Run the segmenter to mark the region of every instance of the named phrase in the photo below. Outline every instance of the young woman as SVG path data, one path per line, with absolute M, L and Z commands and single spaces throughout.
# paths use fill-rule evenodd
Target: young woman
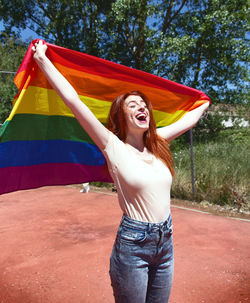
M 100 123 L 86 105 L 82 103 L 74 89 L 67 80 L 63 77 L 46 56 L 47 47 L 41 40 L 33 46 L 34 59 L 50 83 L 65 103 L 71 110 L 81 125 L 102 151 L 106 159 L 109 171 L 117 188 L 119 202 L 123 215 L 117 234 L 110 260 L 110 276 L 116 303 L 158 303 L 168 303 L 172 283 L 173 267 L 172 220 L 170 210 L 170 191 L 172 180 L 174 174 L 171 155 L 167 143 L 185 132 L 196 124 L 203 113 L 208 107 L 208 102 L 188 113 L 181 119 L 169 126 L 157 129 L 153 118 L 151 104 L 143 93 L 136 91 L 126 93 L 116 98 L 111 106 L 107 128 Z

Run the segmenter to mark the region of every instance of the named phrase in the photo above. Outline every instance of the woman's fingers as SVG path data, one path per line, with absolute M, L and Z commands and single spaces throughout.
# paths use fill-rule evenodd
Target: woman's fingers
M 44 44 L 42 40 L 38 40 L 40 41 L 36 41 L 33 46 L 32 49 L 32 50 L 36 50 L 39 46 L 40 49 L 40 47 L 46 49 L 47 49 L 47 45 L 45 43 Z

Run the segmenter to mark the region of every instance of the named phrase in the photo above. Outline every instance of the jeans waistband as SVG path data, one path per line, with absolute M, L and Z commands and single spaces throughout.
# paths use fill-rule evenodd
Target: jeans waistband
M 141 230 L 154 231 L 152 230 L 158 231 L 156 230 L 161 230 L 165 227 L 171 227 L 172 223 L 172 219 L 171 212 L 168 217 L 164 222 L 156 223 L 147 222 L 141 221 L 136 220 L 131 218 L 124 214 L 121 221 L 121 225 L 125 226 L 134 227 L 137 229 Z

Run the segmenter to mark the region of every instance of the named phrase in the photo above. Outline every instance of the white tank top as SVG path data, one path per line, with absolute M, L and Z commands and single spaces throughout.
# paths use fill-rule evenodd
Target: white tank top
M 110 132 L 109 139 L 106 147 L 103 152 L 108 164 L 109 171 L 113 179 L 117 189 L 119 203 L 123 213 L 135 220 L 154 223 L 159 223 L 165 221 L 168 217 L 170 213 L 170 192 L 172 181 L 172 176 L 167 166 L 162 161 L 151 154 L 146 158 L 142 158 L 139 151 L 121 141 L 117 136 Z

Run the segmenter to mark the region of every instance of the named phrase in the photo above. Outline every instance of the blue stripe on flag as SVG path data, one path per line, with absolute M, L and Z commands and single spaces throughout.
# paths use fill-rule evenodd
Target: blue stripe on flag
M 97 146 L 88 143 L 76 141 L 62 140 L 36 140 L 32 141 L 11 141 L 0 143 L 0 167 L 19 166 L 25 166 L 50 163 L 76 163 L 86 165 L 103 165 L 105 161 L 102 153 Z

